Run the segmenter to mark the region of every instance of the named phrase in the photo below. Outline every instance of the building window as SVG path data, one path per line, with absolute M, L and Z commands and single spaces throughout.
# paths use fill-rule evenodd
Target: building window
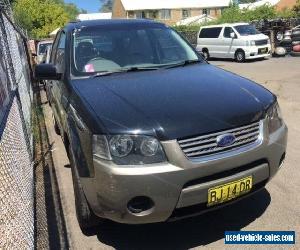
M 161 10 L 161 19 L 163 20 L 167 20 L 171 19 L 171 10 L 169 9 L 163 9 L 165 10 Z
M 159 15 L 158 11 L 156 10 L 152 10 L 148 12 L 148 18 L 153 19 L 157 19 Z
M 134 18 L 134 12 L 133 11 L 129 11 L 127 17 L 131 19 Z
M 203 9 L 202 12 L 202 14 L 206 15 L 210 15 L 210 9 Z
M 182 12 L 182 18 L 185 19 L 191 17 L 191 10 L 189 9 L 183 9 Z
M 137 11 L 136 14 L 136 18 L 138 19 L 142 19 L 146 18 L 146 12 L 144 11 Z

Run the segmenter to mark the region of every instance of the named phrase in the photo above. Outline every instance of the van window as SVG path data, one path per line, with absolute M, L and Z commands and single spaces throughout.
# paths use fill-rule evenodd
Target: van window
M 223 36 L 226 38 L 231 38 L 230 35 L 232 32 L 235 33 L 233 29 L 230 27 L 225 27 Z
M 222 27 L 216 27 L 214 28 L 203 28 L 200 33 L 199 38 L 218 38 L 222 29 Z
M 253 25 L 237 25 L 239 26 L 234 26 L 234 27 L 241 36 L 243 36 L 254 35 L 259 34 L 259 33 Z

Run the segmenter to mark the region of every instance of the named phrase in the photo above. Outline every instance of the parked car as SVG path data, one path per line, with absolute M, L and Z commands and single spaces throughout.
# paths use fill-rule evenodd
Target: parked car
M 234 59 L 238 62 L 243 62 L 248 59 L 253 59 L 269 57 L 271 54 L 271 48 L 270 41 L 269 37 L 263 34 L 258 32 L 254 26 L 247 23 L 235 23 L 231 24 L 227 24 L 208 26 L 201 27 L 198 34 L 197 47 L 197 51 L 202 52 L 206 58 L 212 57 L 219 58 L 230 58 Z
M 37 46 L 37 62 L 38 64 L 43 63 L 47 62 L 46 61 L 47 52 L 47 48 L 51 47 L 53 42 L 50 40 L 43 40 L 45 41 L 40 41 Z
M 83 21 L 69 24 L 57 33 L 52 50 L 50 64 L 41 64 L 36 67 L 36 77 L 48 81 L 51 97 L 50 101 L 55 118 L 55 128 L 62 138 L 67 150 L 72 170 L 77 217 L 80 225 L 83 230 L 92 226 L 102 218 L 122 223 L 137 224 L 170 221 L 206 212 L 250 195 L 261 189 L 279 170 L 285 158 L 287 139 L 287 128 L 281 116 L 276 96 L 261 86 L 251 81 L 208 64 L 181 36 L 172 29 L 163 24 L 148 20 L 114 20 Z M 99 45 L 99 40 L 105 41 L 105 46 Z

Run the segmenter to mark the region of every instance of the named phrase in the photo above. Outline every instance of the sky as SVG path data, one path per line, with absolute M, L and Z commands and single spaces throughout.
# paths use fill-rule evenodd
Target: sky
M 88 13 L 99 12 L 100 5 L 100 1 L 98 0 L 65 0 L 66 3 L 73 3 L 77 5 L 80 8 L 84 9 L 88 11 Z

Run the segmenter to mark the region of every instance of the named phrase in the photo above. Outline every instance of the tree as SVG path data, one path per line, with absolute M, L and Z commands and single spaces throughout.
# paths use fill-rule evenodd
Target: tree
M 100 12 L 112 12 L 113 6 L 113 0 L 100 0 L 101 4 Z
M 299 16 L 300 14 L 300 0 L 297 0 L 296 4 L 293 8 L 293 11 L 297 13 Z
M 78 9 L 72 5 L 65 5 L 63 1 L 57 0 L 16 0 L 13 6 L 13 10 L 15 18 L 17 22 L 20 26 L 28 31 L 30 37 L 35 38 L 44 38 L 48 37 L 51 32 L 57 28 L 63 26 L 71 20 L 76 18 L 78 12 L 74 8 Z

